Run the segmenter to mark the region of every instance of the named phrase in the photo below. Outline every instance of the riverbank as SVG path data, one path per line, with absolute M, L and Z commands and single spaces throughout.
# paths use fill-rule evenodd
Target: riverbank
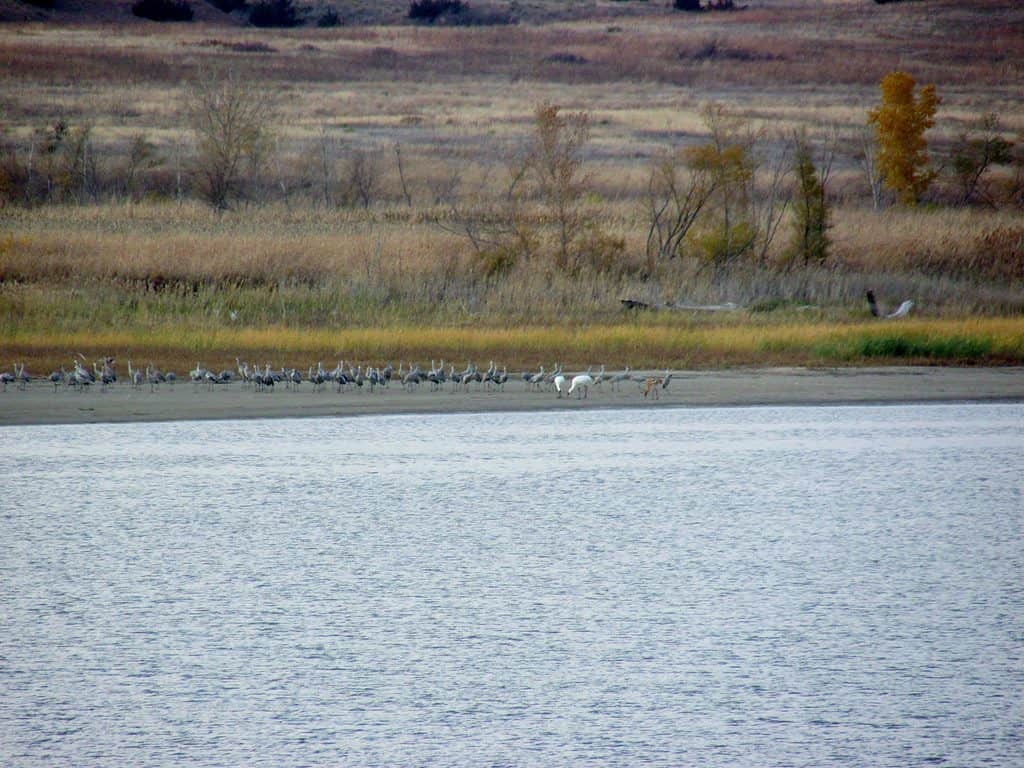
M 707 371 L 677 371 L 658 401 L 644 400 L 638 382 L 626 382 L 615 392 L 607 384 L 584 400 L 557 398 L 554 393 L 527 391 L 522 381 L 510 381 L 504 392 L 479 390 L 452 394 L 450 387 L 432 393 L 427 386 L 408 393 L 395 383 L 388 389 L 339 393 L 330 388 L 315 393 L 307 382 L 297 390 L 278 387 L 276 392 L 254 392 L 235 384 L 210 390 L 186 382 L 151 393 L 148 388 L 136 390 L 120 383 L 104 391 L 77 392 L 35 381 L 24 390 L 10 385 L 0 396 L 0 425 L 64 424 L 267 418 L 346 417 L 365 415 L 428 414 L 680 406 L 714 407 L 720 406 L 844 404 L 980 401 L 1024 401 L 1024 367 L 990 368 L 904 367 L 896 368 L 780 368 Z

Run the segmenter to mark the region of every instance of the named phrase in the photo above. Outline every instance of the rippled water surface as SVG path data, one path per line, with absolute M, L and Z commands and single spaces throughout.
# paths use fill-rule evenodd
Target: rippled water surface
M 0 765 L 152 765 L 1021 765 L 1024 761 L 1024 545 L 1024 407 L 1017 405 L 675 410 L 2 428 L 0 535 Z

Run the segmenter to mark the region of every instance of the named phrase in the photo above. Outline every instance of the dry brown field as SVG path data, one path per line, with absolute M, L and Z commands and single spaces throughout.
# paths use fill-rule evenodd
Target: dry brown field
M 1024 134 L 1024 7 L 1012 0 L 927 0 L 879 5 L 869 0 L 763 0 L 733 13 L 682 14 L 656 2 L 518 3 L 519 24 L 480 27 L 418 26 L 405 22 L 402 3 L 336 3 L 345 25 L 336 28 L 256 29 L 204 9 L 191 24 L 159 24 L 132 19 L 124 3 L 109 3 L 98 16 L 80 2 L 41 21 L 0 24 L 0 120 L 9 149 L 24 156 L 35 137 L 58 121 L 89 129 L 97 170 L 94 189 L 80 199 L 35 205 L 7 204 L 0 211 L 0 367 L 15 355 L 43 368 L 66 358 L 65 339 L 101 352 L 86 339 L 116 332 L 119 353 L 150 351 L 185 362 L 203 334 L 257 331 L 292 338 L 304 330 L 402 329 L 402 354 L 429 356 L 428 344 L 409 341 L 416 328 L 589 328 L 726 329 L 719 352 L 673 355 L 659 347 L 636 365 L 673 360 L 707 365 L 770 362 L 858 362 L 856 352 L 739 343 L 745 330 L 807 326 L 834 330 L 869 320 L 863 297 L 869 287 L 890 307 L 912 297 L 918 321 L 957 322 L 982 317 L 1018 323 L 1024 306 L 1024 227 L 1019 206 L 954 206 L 948 176 L 941 173 L 926 205 L 873 211 L 855 143 L 885 73 L 899 68 L 936 87 L 943 100 L 928 142 L 937 164 L 962 132 L 986 112 L 998 112 L 1007 139 Z M 803 127 L 814 142 L 839 136 L 830 193 L 835 210 L 829 263 L 799 269 L 781 268 L 786 224 L 764 261 L 713 273 L 691 258 L 671 260 L 649 274 L 640 269 L 646 225 L 641 201 L 652 156 L 707 140 L 700 110 L 713 102 L 761 127 L 767 155 L 784 148 L 784 138 Z M 622 269 L 562 274 L 528 261 L 497 277 L 481 273 L 464 238 L 440 225 L 450 202 L 494 189 L 505 156 L 529 132 L 535 105 L 544 101 L 589 113 L 593 130 L 586 154 L 592 200 L 608 229 L 626 243 Z M 182 112 L 189 83 L 228 72 L 276 95 L 274 154 L 256 195 L 226 212 L 211 211 L 191 191 L 193 141 Z M 348 153 L 371 152 L 379 177 L 369 205 L 323 203 L 310 165 L 326 136 L 340 172 Z M 952 354 L 881 353 L 879 360 L 1020 362 L 1021 326 L 999 326 L 996 346 L 948 347 Z M 116 184 L 131 139 L 141 133 L 154 144 L 156 159 L 133 194 L 118 193 Z M 619 300 L 628 297 L 655 304 L 737 304 L 737 312 L 624 314 Z M 508 346 L 517 366 L 580 344 L 563 339 L 540 348 Z M 251 342 L 251 354 L 288 351 L 279 343 Z M 335 354 L 337 345 L 326 342 L 304 355 Z M 1010 169 L 1001 169 L 992 184 L 1011 184 Z M 396 165 L 396 145 L 404 161 L 404 187 Z M 0 12 L 9 18 L 17 4 L 6 0 Z

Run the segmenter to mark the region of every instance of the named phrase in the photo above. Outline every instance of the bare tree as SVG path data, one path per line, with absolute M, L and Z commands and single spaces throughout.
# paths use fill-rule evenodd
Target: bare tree
M 394 146 L 394 151 L 396 159 L 396 164 L 402 191 L 407 207 L 412 208 L 413 204 L 412 197 L 408 187 L 403 166 L 401 145 L 396 142 Z
M 959 191 L 961 204 L 965 205 L 977 200 L 996 208 L 996 204 L 985 178 L 992 166 L 1009 164 L 1012 159 L 1013 142 L 1004 138 L 999 115 L 993 112 L 984 115 L 973 124 L 968 132 L 961 133 L 953 146 L 951 158 L 953 171 Z
M 783 149 L 774 153 L 761 164 L 767 170 L 767 186 L 760 192 L 755 190 L 750 199 L 751 214 L 755 235 L 755 258 L 763 263 L 767 258 L 769 250 L 774 240 L 791 201 L 791 196 L 787 184 L 791 169 L 791 147 L 786 143 Z
M 130 200 L 135 200 L 139 198 L 138 177 L 141 172 L 158 167 L 161 162 L 154 145 L 143 132 L 134 133 L 129 141 L 124 170 L 124 195 Z
M 882 175 L 878 168 L 877 157 L 877 147 L 873 129 L 866 125 L 857 130 L 854 138 L 859 149 L 858 160 L 871 193 L 874 211 L 880 210 L 884 205 Z
M 511 174 L 510 194 L 538 198 L 554 222 L 556 237 L 554 251 L 555 263 L 562 270 L 572 270 L 577 259 L 579 242 L 589 222 L 584 206 L 584 194 L 590 178 L 583 170 L 583 150 L 590 137 L 590 117 L 584 112 L 562 113 L 559 107 L 548 103 L 540 103 L 535 109 L 534 129 Z
M 228 209 L 240 193 L 242 169 L 247 161 L 254 173 L 259 173 L 259 166 L 266 157 L 275 110 L 273 101 L 268 93 L 256 86 L 230 74 L 222 77 L 196 81 L 187 92 L 186 105 L 188 124 L 195 134 L 197 143 L 197 173 L 201 182 L 201 195 L 214 207 L 221 210 Z
M 376 150 L 368 150 L 355 149 L 349 152 L 346 162 L 347 190 L 347 198 L 351 204 L 358 204 L 365 208 L 370 208 L 379 192 L 382 177 L 380 152 Z
M 558 106 L 542 103 L 535 108 L 534 128 L 519 149 L 506 155 L 504 166 L 506 177 L 499 196 L 466 194 L 462 197 L 473 202 L 468 206 L 455 204 L 446 221 L 438 222 L 442 227 L 467 237 L 489 274 L 505 271 L 519 259 L 547 255 L 559 271 L 572 273 L 585 266 L 600 270 L 614 269 L 625 247 L 624 239 L 607 235 L 586 199 L 589 177 L 583 170 L 583 149 L 589 138 L 589 119 L 585 112 L 563 114 Z
M 646 271 L 648 275 L 652 274 L 658 260 L 673 259 L 681 254 L 684 241 L 697 220 L 714 191 L 714 182 L 710 174 L 699 170 L 693 172 L 685 170 L 683 155 L 677 151 L 663 153 L 655 159 L 651 167 L 645 199 L 649 224 L 646 242 Z
M 304 158 L 304 166 L 309 179 L 307 184 L 318 188 L 317 195 L 324 207 L 331 207 L 334 203 L 337 142 L 331 137 L 327 123 L 321 123 L 317 138 L 309 146 Z

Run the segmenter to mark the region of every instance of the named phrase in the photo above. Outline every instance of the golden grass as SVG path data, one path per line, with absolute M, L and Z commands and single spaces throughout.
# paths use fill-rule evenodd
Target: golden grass
M 380 207 L 369 210 L 292 208 L 275 205 L 218 215 L 195 202 L 182 206 L 146 203 L 85 206 L 46 206 L 29 210 L 11 210 L 6 217 L 6 236 L 0 237 L 0 283 L 15 281 L 42 282 L 68 279 L 191 280 L 215 283 L 316 281 L 382 272 L 416 276 L 442 269 L 466 272 L 471 251 L 466 240 L 428 221 L 431 215 L 446 215 L 443 208 Z M 891 209 L 880 212 L 842 205 L 834 211 L 832 236 L 837 261 L 851 269 L 891 273 L 910 272 L 925 265 L 932 272 L 950 275 L 965 273 L 975 282 L 1017 274 L 1024 266 L 1024 229 L 1018 212 L 969 209 Z M 642 211 L 636 202 L 601 202 L 601 220 L 629 243 L 631 258 L 639 260 L 645 233 Z M 1005 243 L 1005 254 L 994 253 L 993 233 L 1017 234 Z M 997 263 L 981 265 L 983 250 L 1003 258 Z M 785 249 L 787 234 L 784 229 L 776 241 L 776 255 Z
M 456 362 L 496 360 L 514 370 L 559 362 L 572 369 L 604 364 L 611 368 L 689 368 L 732 366 L 928 363 L 967 364 L 1024 364 L 1024 317 L 999 319 L 882 321 L 850 323 L 798 322 L 776 325 L 681 326 L 674 324 L 623 324 L 559 327 L 486 328 L 402 327 L 325 330 L 279 327 L 256 329 L 201 329 L 180 327 L 82 332 L 15 331 L 0 345 L 0 360 L 25 362 L 38 373 L 69 362 L 70 355 L 80 352 L 89 356 L 114 355 L 120 359 L 151 360 L 178 369 L 199 359 L 207 365 L 228 366 L 236 356 L 253 361 L 304 367 L 319 360 L 376 364 L 443 359 Z

